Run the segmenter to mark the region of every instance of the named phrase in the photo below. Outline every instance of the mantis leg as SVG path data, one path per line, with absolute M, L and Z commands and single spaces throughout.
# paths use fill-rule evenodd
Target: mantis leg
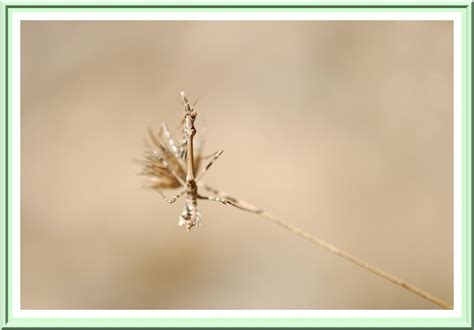
M 212 158 L 210 161 L 198 175 L 196 178 L 196 181 L 198 181 L 209 169 L 212 165 L 220 156 L 223 152 L 223 150 L 220 150 L 215 153 L 214 153 Z
M 160 190 L 158 190 L 158 191 L 165 201 L 171 204 L 173 203 L 181 197 L 186 191 L 187 190 L 184 190 L 180 191 L 177 195 L 171 198 L 169 198 Z
M 224 198 L 217 197 L 205 196 L 198 195 L 197 197 L 200 199 L 206 200 L 219 202 L 224 204 L 226 205 L 231 203 L 230 201 Z
M 216 189 L 211 187 L 204 184 L 199 184 L 199 186 L 217 196 L 218 197 L 208 197 L 204 199 L 210 200 L 222 202 L 222 203 L 227 205 L 231 205 L 242 210 L 253 212 L 257 214 L 263 213 L 265 211 L 262 209 L 256 208 L 248 203 L 242 200 L 233 197 L 224 192 L 222 192 Z

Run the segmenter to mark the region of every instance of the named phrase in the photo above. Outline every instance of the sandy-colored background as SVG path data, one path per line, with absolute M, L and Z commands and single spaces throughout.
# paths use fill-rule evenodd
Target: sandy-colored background
M 433 308 L 437 307 L 259 218 L 216 203 L 200 202 L 204 225 L 188 233 L 176 223 L 183 204 L 168 205 L 156 193 L 143 189 L 145 178 L 136 175 L 140 168 L 132 160 L 142 155 L 147 126 L 158 128 L 163 120 L 176 127 L 182 113 L 177 94 L 184 89 L 192 100 L 199 96 L 197 128 L 206 127 L 206 154 L 221 148 L 226 151 L 206 176 L 206 182 L 268 209 L 316 235 L 452 303 L 452 26 L 449 22 L 30 22 L 22 23 L 22 138 L 21 308 L 44 309 L 366 309 Z

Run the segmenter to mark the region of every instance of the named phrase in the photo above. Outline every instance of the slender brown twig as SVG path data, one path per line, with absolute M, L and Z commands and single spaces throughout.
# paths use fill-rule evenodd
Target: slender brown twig
M 195 153 L 193 146 L 196 130 L 194 124 L 197 114 L 189 103 L 183 91 L 181 95 L 183 105 L 185 109 L 183 121 L 184 125 L 182 141 L 179 149 L 165 124 L 157 137 L 151 130 L 150 137 L 156 149 L 146 153 L 142 174 L 154 177 L 156 181 L 152 185 L 168 203 L 173 203 L 182 196 L 186 195 L 185 207 L 180 217 L 179 225 L 184 225 L 188 230 L 201 223 L 201 216 L 197 209 L 197 199 L 215 201 L 228 205 L 231 205 L 241 210 L 255 214 L 269 221 L 282 227 L 290 232 L 343 258 L 382 278 L 391 282 L 443 308 L 452 310 L 453 306 L 425 291 L 354 256 L 315 236 L 262 209 L 251 204 L 205 185 L 198 182 L 224 151 L 220 150 L 211 155 L 212 159 L 195 177 L 202 158 L 199 153 Z M 171 198 L 166 197 L 160 189 L 172 189 L 182 187 L 182 190 L 177 195 Z M 216 196 L 204 196 L 198 193 L 198 187 L 202 187 Z M 161 141 L 160 135 L 165 137 L 166 144 Z
M 227 204 L 231 205 L 241 210 L 255 214 L 267 220 L 284 228 L 292 233 L 313 243 L 361 267 L 366 270 L 383 278 L 445 309 L 452 309 L 453 306 L 439 298 L 401 279 L 378 268 L 358 258 L 347 252 L 342 250 L 327 242 L 293 225 L 282 219 L 275 216 L 270 213 L 247 202 L 231 196 L 208 186 L 204 185 L 203 187 L 207 190 L 219 196 L 227 201 Z

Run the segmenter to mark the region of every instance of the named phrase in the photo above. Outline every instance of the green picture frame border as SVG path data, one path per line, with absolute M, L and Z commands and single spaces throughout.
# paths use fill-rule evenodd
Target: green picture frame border
M 471 164 L 472 142 L 471 128 L 472 124 L 472 59 L 473 17 L 472 3 L 468 1 L 392 1 L 388 2 L 376 1 L 273 1 L 263 2 L 225 1 L 203 2 L 141 1 L 122 1 L 118 3 L 111 1 L 22 1 L 0 0 L 1 58 L 1 83 L 0 149 L 1 182 L 0 265 L 0 328 L 89 327 L 135 328 L 140 327 L 415 327 L 472 328 L 472 224 L 471 220 L 472 184 L 472 168 Z M 11 295 L 11 151 L 12 132 L 11 119 L 11 13 L 24 10 L 33 11 L 106 11 L 165 10 L 224 11 L 315 11 L 386 12 L 391 11 L 414 12 L 418 11 L 453 12 L 462 13 L 462 125 L 463 129 L 462 144 L 462 234 L 463 238 L 462 257 L 462 315 L 458 318 L 286 318 L 122 318 L 14 318 L 12 314 Z

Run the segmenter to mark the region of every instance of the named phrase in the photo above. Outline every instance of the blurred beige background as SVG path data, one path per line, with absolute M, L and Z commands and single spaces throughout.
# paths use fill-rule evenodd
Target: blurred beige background
M 452 102 L 452 26 L 450 22 L 307 22 L 24 22 L 22 26 L 22 140 L 21 307 L 30 309 L 429 309 L 437 307 L 253 215 L 212 202 L 200 202 L 204 225 L 189 232 L 176 225 L 183 201 L 168 206 L 157 193 L 142 188 L 146 179 L 136 175 L 140 168 L 132 159 L 142 156 L 147 125 L 157 129 L 163 120 L 176 128 L 182 112 L 177 95 L 184 89 L 192 100 L 199 97 L 197 129 L 205 127 L 206 154 L 223 147 L 225 153 L 205 176 L 206 182 L 267 209 L 331 243 L 452 303 Z

